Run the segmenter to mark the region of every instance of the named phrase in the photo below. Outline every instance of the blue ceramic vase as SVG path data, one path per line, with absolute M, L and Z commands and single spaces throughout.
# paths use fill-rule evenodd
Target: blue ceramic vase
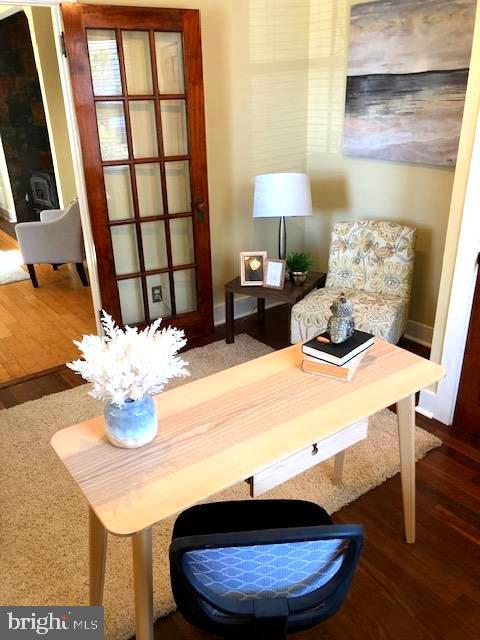
M 105 407 L 105 415 L 106 433 L 109 440 L 114 446 L 125 448 L 138 448 L 152 441 L 155 437 L 158 429 L 155 402 L 151 396 L 145 396 L 142 400 L 128 400 L 121 404 L 116 404 L 112 402 L 107 403 Z

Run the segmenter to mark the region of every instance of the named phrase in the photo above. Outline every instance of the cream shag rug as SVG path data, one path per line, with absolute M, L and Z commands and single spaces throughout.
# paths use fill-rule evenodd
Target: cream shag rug
M 50 439 L 55 432 L 69 425 L 98 415 L 103 409 L 101 404 L 87 395 L 88 387 L 83 386 L 0 411 L 0 457 L 2 473 L 0 484 L 0 546 L 2 550 L 0 564 L 0 602 L 9 605 L 79 605 L 88 603 L 87 512 L 85 501 L 49 445 Z M 336 511 L 399 472 L 399 465 L 395 414 L 385 410 L 371 418 L 368 438 L 347 452 L 343 486 L 337 487 L 331 483 L 332 462 L 328 460 L 267 494 L 270 498 L 303 498 L 319 503 L 331 513 Z M 109 536 L 105 598 L 106 639 L 125 640 L 134 635 L 134 608 L 131 551 L 128 539 Z M 186 357 L 190 364 L 193 380 L 268 353 L 272 349 L 242 334 L 233 345 L 226 345 L 223 341 L 189 351 Z M 171 535 L 172 519 L 154 527 L 154 617 L 165 616 L 175 609 L 170 587 L 167 553 Z M 416 442 L 417 460 L 441 444 L 440 440 L 417 427 Z M 219 495 L 215 499 L 246 499 L 249 495 L 246 483 L 242 483 Z
M 29 279 L 29 275 L 26 270 L 22 267 L 23 261 L 19 250 L 15 250 L 0 250 L 0 285 L 7 284 L 19 281 L 27 280 Z

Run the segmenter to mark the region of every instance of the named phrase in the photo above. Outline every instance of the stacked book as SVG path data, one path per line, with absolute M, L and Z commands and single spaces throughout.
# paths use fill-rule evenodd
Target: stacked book
M 302 364 L 302 369 L 307 372 L 350 381 L 367 351 L 374 343 L 373 335 L 356 329 L 352 336 L 340 344 L 330 343 L 327 332 L 303 344 L 302 349 L 304 356 Z

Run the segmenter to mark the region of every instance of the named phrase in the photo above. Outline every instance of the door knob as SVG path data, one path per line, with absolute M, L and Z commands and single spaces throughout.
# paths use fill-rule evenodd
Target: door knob
M 194 214 L 196 222 L 204 222 L 205 220 L 208 207 L 205 201 L 200 197 L 196 197 L 193 202 L 194 206 Z

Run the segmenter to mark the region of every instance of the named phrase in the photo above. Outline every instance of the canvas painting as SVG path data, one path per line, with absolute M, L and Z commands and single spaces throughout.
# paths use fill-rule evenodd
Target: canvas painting
M 382 0 L 353 6 L 351 12 L 344 137 L 344 151 L 346 155 L 445 166 L 455 166 L 464 104 L 474 27 L 476 0 Z

